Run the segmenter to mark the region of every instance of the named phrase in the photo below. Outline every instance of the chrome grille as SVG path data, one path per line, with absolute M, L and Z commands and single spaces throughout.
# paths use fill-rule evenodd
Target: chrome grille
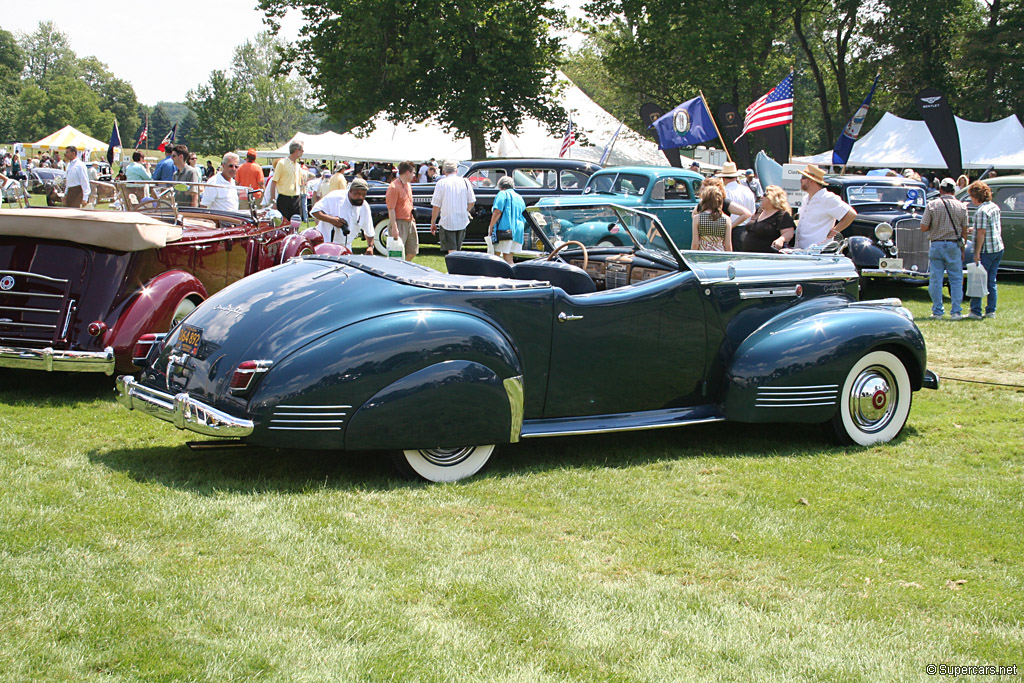
M 65 338 L 74 308 L 74 300 L 68 301 L 69 283 L 67 279 L 56 278 L 28 272 L 16 271 L 0 271 L 0 281 L 10 288 L 0 288 L 0 343 L 16 344 L 22 346 L 43 348 L 57 343 Z
M 920 218 L 898 220 L 894 226 L 896 245 L 899 252 L 898 256 L 903 259 L 904 269 L 915 270 L 922 273 L 927 273 L 929 264 L 928 257 L 930 243 L 926 234 L 920 231 Z
M 272 414 L 269 429 L 284 431 L 340 431 L 343 427 L 347 415 L 352 406 L 348 405 L 278 405 Z
M 830 406 L 836 404 L 839 388 L 837 384 L 829 385 L 816 385 L 785 387 L 759 387 L 755 401 L 755 407 L 762 408 L 782 408 Z

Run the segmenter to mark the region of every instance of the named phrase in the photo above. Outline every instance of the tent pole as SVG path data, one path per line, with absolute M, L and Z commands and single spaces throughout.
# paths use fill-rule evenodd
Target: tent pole
M 731 162 L 732 160 L 727 146 L 717 124 L 704 95 L 703 94 L 702 90 L 699 90 L 699 94 L 712 122 L 720 141 L 721 141 L 723 148 L 727 155 L 727 159 Z

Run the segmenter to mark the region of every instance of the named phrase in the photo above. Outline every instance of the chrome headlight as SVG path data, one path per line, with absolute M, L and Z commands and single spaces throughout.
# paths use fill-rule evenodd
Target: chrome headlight
M 874 231 L 875 237 L 882 242 L 887 242 L 892 239 L 894 232 L 893 227 L 889 222 L 884 222 L 877 225 Z

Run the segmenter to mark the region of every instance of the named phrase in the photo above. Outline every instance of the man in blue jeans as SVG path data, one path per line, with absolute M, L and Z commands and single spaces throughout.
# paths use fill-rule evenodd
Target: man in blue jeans
M 974 218 L 974 246 L 973 261 L 986 269 L 988 295 L 984 318 L 995 318 L 997 299 L 996 275 L 1004 252 L 1004 244 L 1001 237 L 1001 212 L 997 205 L 992 202 L 992 191 L 987 183 L 978 181 L 968 186 L 968 193 L 972 202 L 977 208 Z M 981 303 L 983 297 L 972 297 L 970 303 L 970 319 L 982 319 Z
M 952 178 L 944 178 L 939 185 L 940 196 L 928 203 L 921 219 L 920 229 L 927 233 L 930 240 L 929 257 L 929 294 L 932 304 L 932 319 L 943 319 L 943 277 L 948 274 L 951 300 L 951 319 L 957 321 L 962 319 L 963 278 L 963 251 L 961 246 L 967 225 L 967 208 L 955 198 L 956 184 Z

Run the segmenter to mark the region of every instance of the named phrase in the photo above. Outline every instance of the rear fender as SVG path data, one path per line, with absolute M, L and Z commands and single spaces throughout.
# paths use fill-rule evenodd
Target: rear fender
M 871 350 L 884 349 L 896 354 L 907 368 L 913 390 L 921 389 L 926 365 L 925 344 L 920 331 L 913 322 L 892 308 L 858 305 L 823 309 L 813 300 L 797 306 L 758 329 L 741 344 L 728 366 L 726 377 L 725 413 L 728 419 L 744 422 L 822 422 L 832 417 L 838 407 L 839 393 L 846 375 L 860 357 Z
M 481 318 L 455 311 L 425 310 L 400 312 L 367 319 L 329 333 L 277 362 L 258 385 L 248 407 L 258 426 L 250 440 L 268 445 L 290 445 L 298 433 L 307 447 L 344 449 L 423 448 L 454 445 L 476 445 L 517 441 L 522 405 L 521 379 L 518 400 L 519 417 L 516 421 L 507 380 L 522 377 L 522 365 L 516 349 L 500 331 Z M 279 405 L 306 407 L 343 413 L 335 431 L 293 431 L 269 428 Z
M 324 238 L 322 233 L 316 228 L 309 228 L 301 233 L 301 236 L 309 243 L 311 247 L 315 249 L 324 243 Z
M 107 334 L 103 344 L 114 347 L 118 371 L 132 372 L 134 368 L 130 361 L 132 351 L 136 341 L 142 334 L 168 331 L 174 312 L 183 299 L 190 297 L 198 304 L 208 297 L 207 291 L 201 281 L 193 275 L 184 271 L 175 270 L 163 273 L 150 281 L 144 286 Z

